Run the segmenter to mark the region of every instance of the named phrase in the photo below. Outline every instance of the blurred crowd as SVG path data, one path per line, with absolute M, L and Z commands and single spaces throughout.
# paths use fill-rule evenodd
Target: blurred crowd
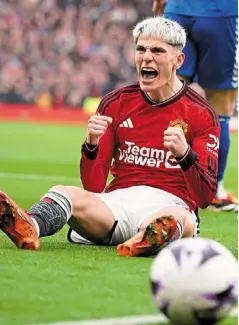
M 100 97 L 114 89 L 136 81 L 136 76 L 134 64 L 134 46 L 132 38 L 132 29 L 138 20 L 152 14 L 152 1 L 137 0 L 1 0 L 0 21 L 0 102 L 21 103 L 35 103 L 41 105 L 66 105 L 72 107 L 80 107 L 85 99 L 90 96 Z

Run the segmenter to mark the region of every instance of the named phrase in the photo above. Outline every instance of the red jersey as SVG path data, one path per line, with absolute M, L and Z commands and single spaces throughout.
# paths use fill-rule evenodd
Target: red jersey
M 112 117 L 113 121 L 102 138 L 98 147 L 83 144 L 80 168 L 82 182 L 85 189 L 94 192 L 108 192 L 118 189 L 140 185 L 145 185 L 161 189 L 179 197 L 187 203 L 193 211 L 198 207 L 205 208 L 210 204 L 214 197 L 217 186 L 218 155 L 220 130 L 217 116 L 209 103 L 184 83 L 182 89 L 172 97 L 165 101 L 158 103 L 151 100 L 140 88 L 139 84 L 132 85 L 109 93 L 103 98 L 98 108 L 98 114 Z M 190 147 L 186 155 L 181 160 L 176 158 L 172 154 L 163 144 L 163 133 L 170 126 L 180 126 L 184 130 L 185 136 Z M 105 188 L 109 172 L 110 170 L 114 178 L 110 184 Z

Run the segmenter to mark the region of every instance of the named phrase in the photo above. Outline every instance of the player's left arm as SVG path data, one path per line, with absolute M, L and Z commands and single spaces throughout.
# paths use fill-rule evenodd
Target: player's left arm
M 209 116 L 204 119 L 201 129 L 196 133 L 191 146 L 188 144 L 181 128 L 168 128 L 165 132 L 164 139 L 165 137 L 165 145 L 173 154 L 181 167 L 187 186 L 193 199 L 200 208 L 206 208 L 212 201 L 215 195 L 217 187 L 218 157 L 220 128 L 218 124 L 213 123 L 210 116 Z

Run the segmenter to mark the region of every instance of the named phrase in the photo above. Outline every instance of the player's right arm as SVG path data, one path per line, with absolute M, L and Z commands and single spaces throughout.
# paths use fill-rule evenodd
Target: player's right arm
M 107 180 L 112 159 L 115 141 L 114 130 L 112 126 L 112 117 L 104 115 L 97 114 L 90 117 L 87 128 L 87 136 L 85 141 L 82 146 L 82 154 L 80 164 L 80 173 L 83 186 L 86 190 L 99 193 L 103 191 L 105 187 Z

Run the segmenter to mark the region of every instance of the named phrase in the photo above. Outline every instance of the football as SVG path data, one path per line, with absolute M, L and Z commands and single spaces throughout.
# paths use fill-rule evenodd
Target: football
M 238 269 L 237 260 L 229 250 L 214 240 L 199 238 L 186 238 L 175 241 L 160 251 L 151 264 L 150 279 L 153 298 L 157 308 L 173 323 L 180 325 L 210 325 L 215 324 L 229 313 L 237 300 L 238 292 Z

